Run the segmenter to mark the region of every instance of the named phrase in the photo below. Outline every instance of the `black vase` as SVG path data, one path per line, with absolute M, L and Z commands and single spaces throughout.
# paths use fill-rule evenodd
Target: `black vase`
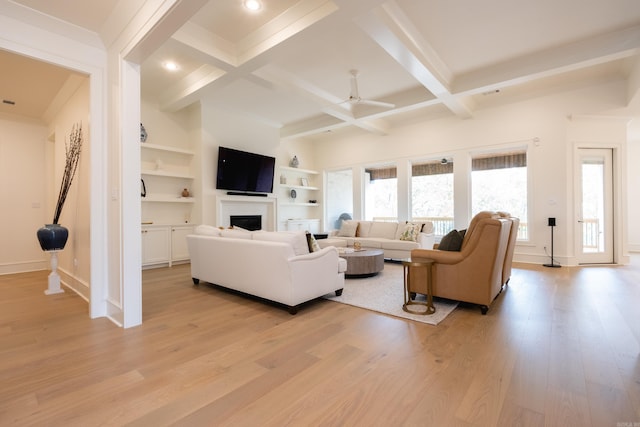
M 66 243 L 68 238 L 68 229 L 58 224 L 47 224 L 36 232 L 41 248 L 45 251 L 60 250 L 64 249 Z

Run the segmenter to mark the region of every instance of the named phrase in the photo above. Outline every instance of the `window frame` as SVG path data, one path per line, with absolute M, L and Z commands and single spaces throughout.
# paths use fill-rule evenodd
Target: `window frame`
M 532 202 L 533 186 L 531 162 L 531 152 L 529 144 L 525 145 L 504 146 L 499 148 L 488 150 L 470 151 L 469 154 L 470 161 L 469 166 L 469 180 L 470 184 L 469 189 L 470 192 L 469 207 L 471 215 L 474 215 L 473 196 L 473 175 L 474 169 L 473 164 L 474 160 L 481 158 L 498 157 L 507 156 L 510 154 L 524 154 L 525 158 L 526 176 L 526 189 L 527 193 L 526 202 L 526 218 L 519 218 L 521 226 L 527 226 L 527 232 L 526 238 L 521 238 L 519 234 L 517 239 L 518 243 L 527 243 L 531 242 L 531 236 L 533 235 L 534 227 L 530 219 L 533 208 Z

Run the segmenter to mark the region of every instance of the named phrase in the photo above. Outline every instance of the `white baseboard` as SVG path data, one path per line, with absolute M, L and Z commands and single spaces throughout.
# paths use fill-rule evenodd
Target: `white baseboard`
M 49 262 L 46 260 L 34 260 L 30 261 L 25 261 L 12 263 L 8 263 L 0 264 L 0 275 L 12 274 L 29 272 L 45 270 L 49 269 Z

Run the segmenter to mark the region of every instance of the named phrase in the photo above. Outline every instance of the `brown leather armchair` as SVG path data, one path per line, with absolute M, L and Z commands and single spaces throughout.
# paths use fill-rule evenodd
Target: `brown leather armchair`
M 485 211 L 477 214 L 472 220 L 464 236 L 460 252 L 453 251 L 418 249 L 412 250 L 411 255 L 412 261 L 433 260 L 432 271 L 432 284 L 433 296 L 466 302 L 480 305 L 482 314 L 486 314 L 491 303 L 502 290 L 504 265 L 512 223 L 510 219 L 500 217 L 498 213 Z M 409 272 L 408 289 L 410 293 L 427 294 L 426 279 L 424 269 L 416 268 L 411 268 Z
M 503 269 L 503 276 L 502 281 L 505 286 L 508 283 L 510 279 L 512 271 L 512 264 L 514 252 L 516 244 L 519 226 L 520 222 L 519 218 L 510 216 L 511 214 L 500 212 L 501 217 L 511 220 L 511 226 L 507 248 L 505 258 Z

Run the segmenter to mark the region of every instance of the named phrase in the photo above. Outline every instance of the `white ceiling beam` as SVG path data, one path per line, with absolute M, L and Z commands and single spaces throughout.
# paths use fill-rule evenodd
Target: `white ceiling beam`
M 166 1 L 161 8 L 156 8 L 146 5 L 136 13 L 133 19 L 128 21 L 125 28 L 115 24 L 122 16 L 118 16 L 117 12 L 130 7 L 132 2 L 119 2 L 115 12 L 110 15 L 103 28 L 101 34 L 106 46 L 110 46 L 120 39 L 131 40 L 131 45 L 122 48 L 121 52 L 125 53 L 127 60 L 140 64 L 150 56 L 196 13 L 209 0 L 193 0 L 191 1 Z M 131 38 L 130 32 L 136 32 L 135 36 Z M 127 13 L 123 16 L 131 16 Z
M 344 127 L 350 124 L 346 122 L 327 115 L 320 115 L 311 118 L 286 125 L 280 129 L 280 136 L 282 139 L 286 139 L 302 137 L 324 132 Z
M 336 106 L 345 100 L 335 96 L 293 73 L 274 65 L 268 65 L 256 71 L 254 74 L 255 75 L 277 86 L 285 89 L 292 93 L 296 93 L 324 107 Z M 349 109 L 342 107 L 343 111 Z
M 461 95 L 472 95 L 537 79 L 584 68 L 635 55 L 640 51 L 640 26 L 602 35 L 528 55 L 474 71 L 456 77 L 453 86 L 453 92 L 456 96 Z
M 636 58 L 632 65 L 627 82 L 627 101 L 628 105 L 640 105 L 640 58 Z
M 236 48 L 234 44 L 191 22 L 187 22 L 184 26 L 174 33 L 172 38 L 181 43 L 209 57 L 212 62 L 222 68 L 226 66 L 238 67 L 238 63 Z
M 452 96 L 449 87 L 451 73 L 433 49 L 422 37 L 419 32 L 394 1 L 389 1 L 381 7 L 370 11 L 358 17 L 355 22 L 364 31 L 404 68 L 410 74 L 453 112 L 461 118 L 470 118 L 472 113 L 468 105 L 457 97 Z
M 350 124 L 379 135 L 387 135 L 389 128 L 387 123 L 381 120 L 359 119 L 354 116 L 349 103 L 343 99 L 337 97 L 290 72 L 273 66 L 268 66 L 255 73 L 262 78 L 274 84 L 291 92 L 296 93 L 322 106 L 322 111 L 326 114 Z
M 238 42 L 236 47 L 237 53 L 237 61 L 238 65 L 242 64 L 262 54 L 300 32 L 310 27 L 317 22 L 337 11 L 338 9 L 337 5 L 329 0 L 301 0 L 283 13 L 248 35 Z
M 265 59 L 263 54 L 287 39 L 312 25 L 337 10 L 337 6 L 330 0 L 303 0 L 278 17 L 252 33 L 236 44 L 230 42 L 189 21 L 173 35 L 173 39 L 198 52 L 204 61 L 215 66 L 215 71 L 211 68 L 204 70 L 204 77 L 202 68 L 180 82 L 161 97 L 163 109 L 170 111 L 178 109 L 197 100 L 200 92 L 213 89 L 213 86 L 228 83 L 239 78 L 245 78 L 264 87 L 269 87 L 269 83 L 251 74 Z
M 171 87 L 167 89 L 160 99 L 160 109 L 164 111 L 177 111 L 191 104 L 200 98 L 199 93 L 203 88 L 205 88 L 225 75 L 225 71 L 207 64 L 204 64 Z

